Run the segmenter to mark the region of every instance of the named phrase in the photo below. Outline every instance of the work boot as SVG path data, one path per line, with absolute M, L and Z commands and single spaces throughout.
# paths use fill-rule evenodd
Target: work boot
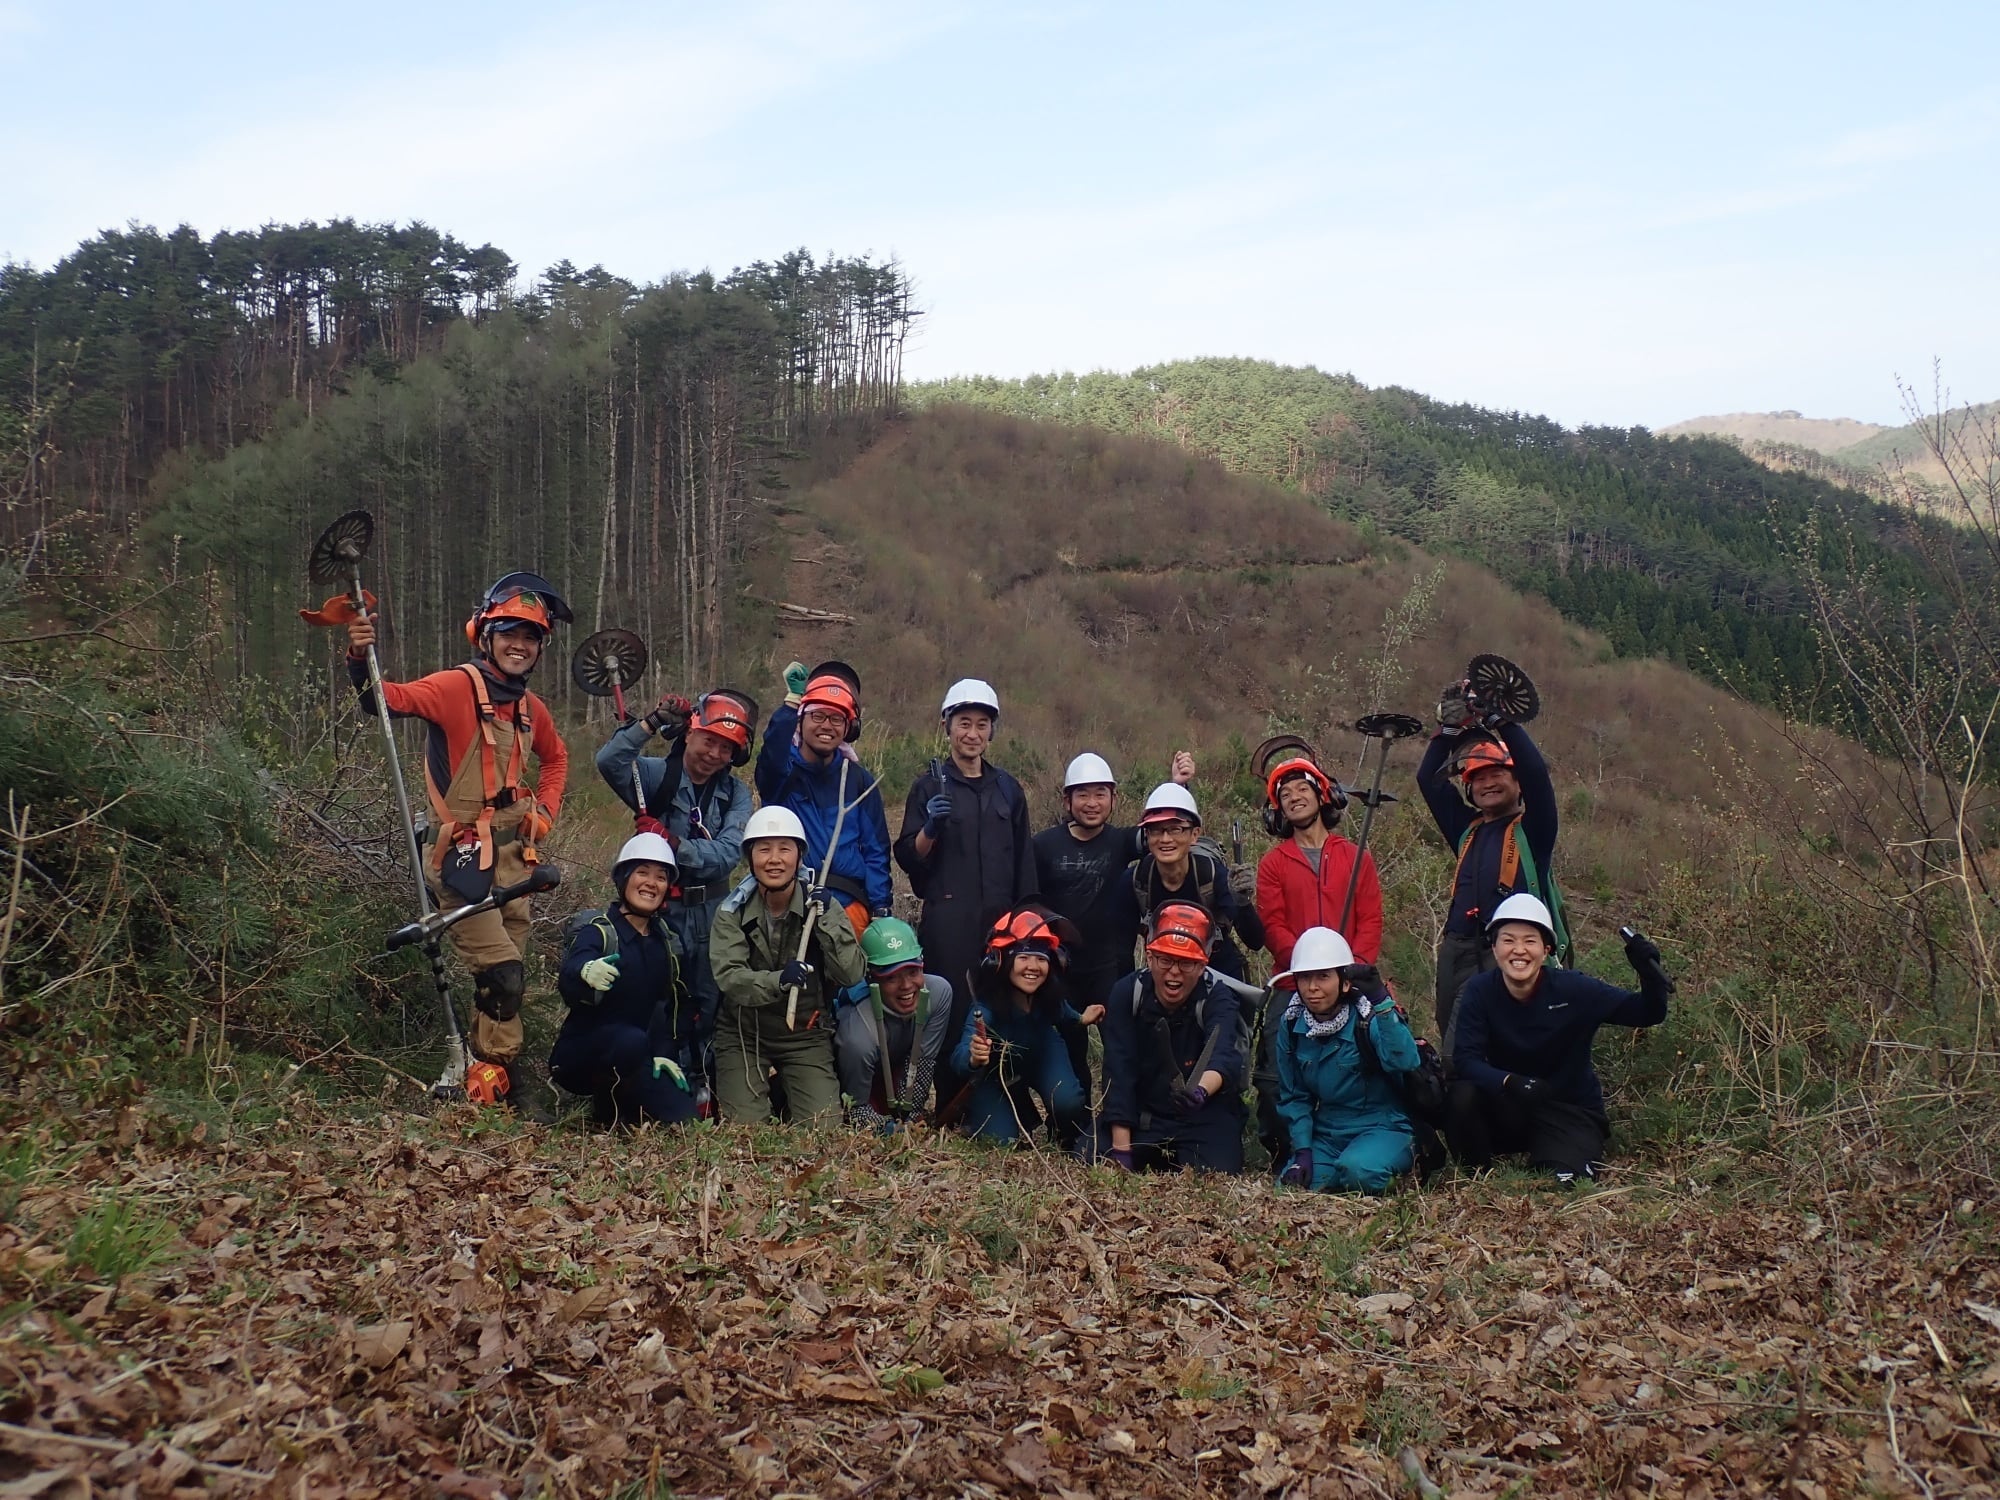
M 554 1117 L 529 1071 L 517 1059 L 504 1065 L 509 1085 L 505 1101 L 523 1120 L 546 1126 L 553 1124 Z

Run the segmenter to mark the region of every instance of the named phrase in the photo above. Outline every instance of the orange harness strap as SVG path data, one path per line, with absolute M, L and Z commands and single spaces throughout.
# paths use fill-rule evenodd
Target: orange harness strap
M 1503 832 L 1503 842 L 1499 873 L 1499 886 L 1512 891 L 1518 878 L 1521 860 L 1516 835 L 1521 819 L 1518 815 L 1509 821 Z M 1481 824 L 1476 822 L 1467 831 L 1461 843 L 1455 868 L 1452 889 L 1456 890 L 1463 874 L 1463 867 Z
M 433 868 L 441 868 L 444 848 L 467 826 L 477 827 L 480 846 L 480 869 L 491 869 L 494 856 L 492 820 L 504 791 L 517 793 L 524 754 L 523 742 L 532 729 L 517 703 L 514 714 L 514 734 L 504 781 L 499 777 L 497 757 L 496 712 L 478 666 L 464 662 L 457 667 L 469 677 L 481 733 L 482 806 L 475 825 L 461 824 L 447 810 L 442 792 L 426 776 L 425 783 L 440 830 L 433 855 Z M 531 864 L 538 862 L 532 845 L 524 848 L 524 861 Z

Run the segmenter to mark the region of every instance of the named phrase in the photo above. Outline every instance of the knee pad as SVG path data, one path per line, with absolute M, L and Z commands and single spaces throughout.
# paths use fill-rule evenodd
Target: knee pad
M 497 1021 L 511 1021 L 520 1014 L 525 992 L 525 966 L 520 960 L 510 960 L 481 971 L 474 976 L 474 999 L 479 1010 Z

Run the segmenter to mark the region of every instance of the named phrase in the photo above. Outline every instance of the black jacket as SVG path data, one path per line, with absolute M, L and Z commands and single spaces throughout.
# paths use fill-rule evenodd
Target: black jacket
M 605 913 L 586 912 L 574 920 L 556 986 L 569 1007 L 562 1029 L 566 1034 L 617 1025 L 647 1030 L 659 1055 L 675 1056 L 695 1036 L 696 1008 L 684 981 L 680 957 L 663 914 L 651 919 L 647 933 L 636 932 L 615 900 Z M 582 979 L 582 968 L 591 961 L 607 955 L 606 928 L 616 943 L 609 948 L 618 956 L 619 974 L 609 991 L 592 990 Z
M 1231 989 L 1205 974 L 1188 1001 L 1170 1013 L 1155 999 L 1151 974 L 1143 969 L 1120 980 L 1110 993 L 1101 1027 L 1104 1056 L 1104 1102 L 1099 1117 L 1105 1124 L 1144 1128 L 1178 1118 L 1172 1089 L 1177 1077 L 1192 1085 L 1207 1068 L 1217 1071 L 1224 1080 L 1222 1090 L 1203 1109 L 1241 1113 L 1244 1064 L 1237 997 Z
M 988 763 L 979 779 L 966 779 L 949 760 L 936 762 L 911 786 L 894 855 L 924 906 L 918 929 L 928 971 L 943 975 L 959 991 L 968 972 L 975 971 L 990 926 L 1003 912 L 1037 896 L 1039 890 L 1026 795 L 1012 775 Z M 918 855 L 914 844 L 926 821 L 925 805 L 943 786 L 954 806 L 942 835 L 926 859 Z

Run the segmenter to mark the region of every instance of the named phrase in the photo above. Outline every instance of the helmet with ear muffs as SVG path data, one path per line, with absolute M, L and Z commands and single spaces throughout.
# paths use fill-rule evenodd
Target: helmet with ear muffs
M 980 963 L 982 971 L 997 972 L 1014 956 L 1025 953 L 1039 953 L 1048 957 L 1053 968 L 1059 973 L 1067 970 L 1071 955 L 1081 943 L 1081 933 L 1072 922 L 1038 903 L 1030 902 L 1004 912 L 990 928 Z
M 688 721 L 688 728 L 705 730 L 727 740 L 731 746 L 730 764 L 740 768 L 749 761 L 759 713 L 757 701 L 745 692 L 731 688 L 715 688 L 696 700 Z
M 1279 796 L 1281 784 L 1294 777 L 1303 776 L 1313 783 L 1317 791 L 1320 822 L 1330 830 L 1337 825 L 1347 806 L 1346 791 L 1322 770 L 1315 760 L 1305 755 L 1295 755 L 1271 767 L 1266 776 L 1267 803 L 1262 815 L 1263 826 L 1274 837 L 1285 837 L 1291 832 L 1291 824 L 1281 810 Z
M 488 630 L 510 620 L 539 627 L 546 637 L 556 622 L 573 623 L 573 613 L 566 601 L 545 578 L 532 572 L 516 571 L 504 575 L 490 586 L 468 619 L 465 628 L 468 643 L 476 649 L 483 649 L 483 639 Z

